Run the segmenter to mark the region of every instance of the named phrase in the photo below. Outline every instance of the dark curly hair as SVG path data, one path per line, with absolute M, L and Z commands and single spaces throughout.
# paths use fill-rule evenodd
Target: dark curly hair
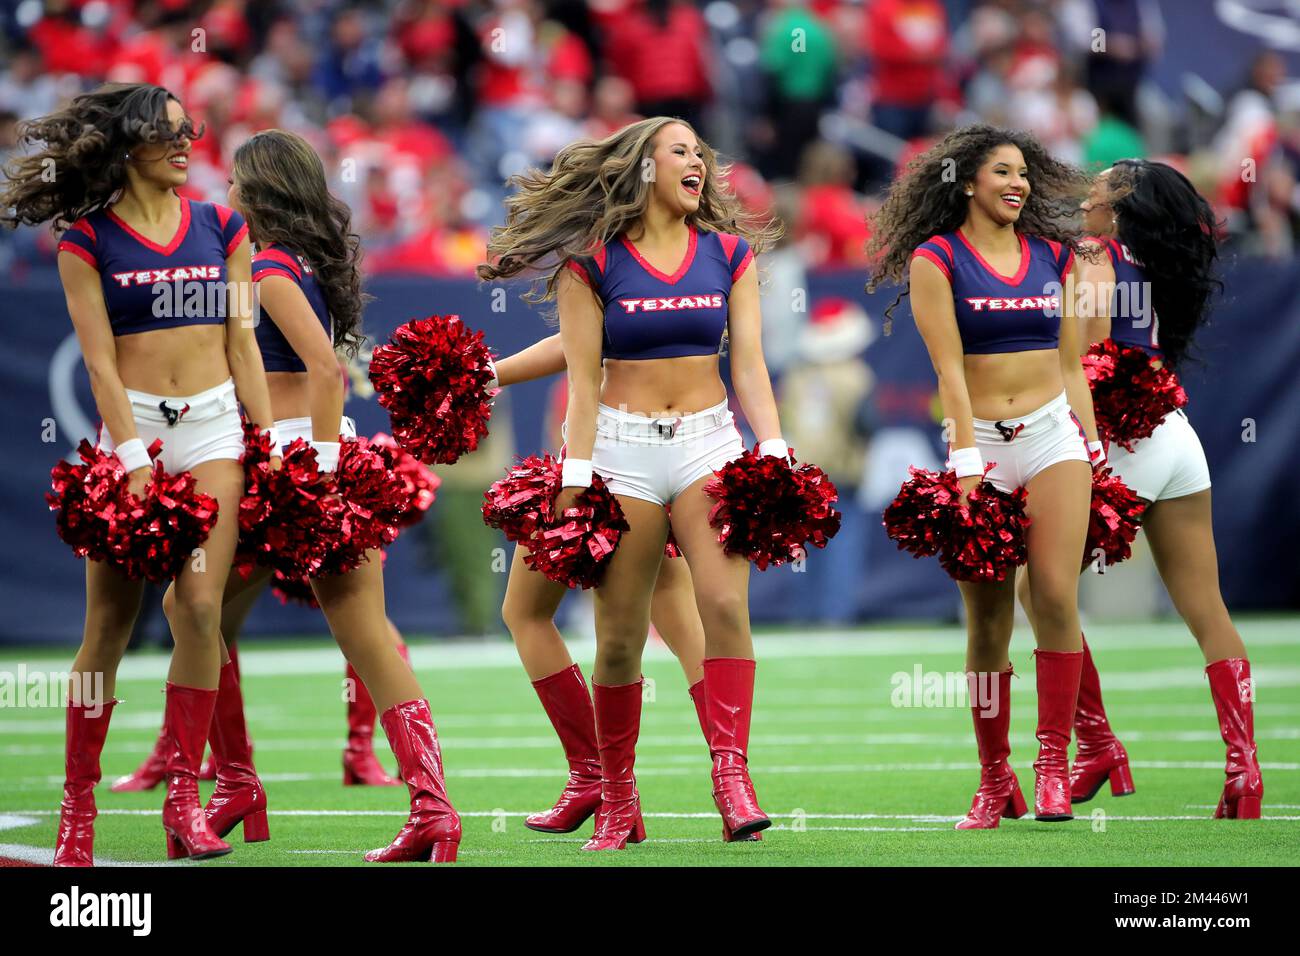
M 1213 271 L 1218 252 L 1217 232 L 1219 225 L 1209 204 L 1182 173 L 1163 163 L 1140 160 L 1120 160 L 1107 173 L 1105 180 L 1120 242 L 1130 250 L 1151 285 L 1151 301 L 1159 320 L 1159 342 L 1167 365 L 1176 369 L 1188 356 L 1195 333 L 1207 321 L 1211 297 L 1224 287 Z
M 1002 145 L 1015 145 L 1025 158 L 1031 189 L 1020 214 L 1016 230 L 1062 243 L 1078 251 L 1077 215 L 1079 202 L 1087 190 L 1087 178 L 1079 169 L 1054 159 L 1045 147 L 1028 133 L 978 123 L 951 132 L 940 142 L 910 162 L 903 174 L 892 184 L 882 208 L 870 219 L 871 235 L 866 251 L 872 264 L 872 275 L 865 289 L 871 293 L 886 280 L 904 287 L 885 312 L 887 332 L 893 310 L 907 293 L 908 266 L 914 250 L 932 236 L 954 231 L 966 220 L 970 200 L 963 190 L 992 152 Z
M 75 97 L 64 109 L 24 123 L 19 127 L 19 147 L 39 146 L 9 162 L 4 171 L 6 181 L 0 191 L 0 221 L 12 227 L 50 222 L 54 231 L 61 232 L 78 219 L 109 204 L 127 182 L 127 154 L 141 144 L 168 144 L 182 138 L 197 139 L 203 134 L 186 119 L 179 130 L 173 129 L 167 115 L 167 102 L 179 99 L 162 87 L 148 84 L 112 84 Z
M 262 247 L 278 243 L 289 247 L 310 265 L 322 289 L 333 324 L 334 345 L 354 357 L 365 339 L 360 327 L 364 305 L 369 298 L 361 292 L 360 239 L 351 229 L 351 213 L 348 206 L 329 192 L 322 160 L 310 144 L 298 134 L 275 129 L 259 131 L 238 147 L 233 158 L 233 172 L 251 239 Z

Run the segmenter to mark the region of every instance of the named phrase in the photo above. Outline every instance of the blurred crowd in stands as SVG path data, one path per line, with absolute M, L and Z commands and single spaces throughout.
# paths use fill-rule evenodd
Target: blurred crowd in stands
M 419 0 L 205 0 L 11 0 L 0 5 L 0 157 L 14 146 L 17 121 L 54 110 L 64 99 L 106 80 L 149 81 L 171 88 L 208 132 L 196 146 L 188 189 L 196 197 L 221 198 L 232 148 L 256 129 L 280 126 L 306 135 L 324 155 L 336 191 L 352 205 L 372 271 L 468 276 L 481 257 L 487 229 L 499 220 L 505 178 L 531 164 L 543 164 L 576 137 L 599 137 L 641 115 L 673 114 L 687 119 L 734 164 L 732 183 L 748 205 L 780 214 L 807 267 L 861 267 L 867 215 L 895 168 L 948 129 L 978 119 L 1031 129 L 1065 160 L 1098 166 L 1135 154 L 1173 159 L 1214 199 L 1230 229 L 1263 255 L 1288 255 L 1300 230 L 1300 101 L 1279 57 L 1262 52 L 1216 115 L 1193 122 L 1145 79 L 1148 68 L 1161 54 L 1164 26 L 1155 0 Z M 52 260 L 52 239 L 33 234 L 2 239 L 0 275 Z

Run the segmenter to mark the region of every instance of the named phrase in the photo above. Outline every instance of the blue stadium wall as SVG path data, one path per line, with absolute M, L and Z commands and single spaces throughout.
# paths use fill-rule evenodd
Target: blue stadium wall
M 1192 399 L 1188 411 L 1205 447 L 1214 479 L 1215 525 L 1224 593 L 1233 609 L 1300 609 L 1300 320 L 1300 264 L 1243 261 L 1228 269 L 1226 293 L 1200 343 L 1206 365 L 1184 375 Z M 0 287 L 0 312 L 9 341 L 0 356 L 6 413 L 0 423 L 6 465 L 0 472 L 0 643 L 76 643 L 80 636 L 84 607 L 83 567 L 57 537 L 44 501 L 50 466 L 93 429 L 97 418 L 57 278 L 54 274 Z M 492 290 L 467 281 L 385 278 L 368 286 L 376 298 L 367 312 L 366 330 L 378 341 L 407 319 L 436 312 L 461 314 L 470 325 L 482 328 L 494 350 L 506 355 L 549 333 L 539 316 L 509 292 L 505 312 L 492 311 Z M 953 618 L 959 602 L 954 588 L 933 561 L 915 561 L 895 550 L 873 517 L 856 597 L 861 619 Z M 904 302 L 895 315 L 894 335 L 878 338 L 865 355 L 876 375 L 879 425 L 916 430 L 938 455 L 937 430 L 931 419 L 934 376 Z M 411 633 L 457 634 L 459 623 L 442 574 L 426 566 L 419 543 L 410 532 L 391 549 L 386 568 L 389 613 L 400 628 Z M 797 622 L 817 618 L 797 573 L 788 567 L 753 574 L 752 609 L 756 623 Z M 541 451 L 548 383 L 531 383 L 514 389 L 510 401 L 517 453 Z M 281 605 L 269 597 L 261 602 L 246 626 L 249 634 L 320 634 L 325 629 L 318 612 Z M 860 273 L 810 276 L 811 300 L 834 294 L 859 301 L 878 318 L 894 293 L 865 296 Z M 348 409 L 364 435 L 387 428 L 387 416 L 373 400 L 351 399 Z M 808 570 L 834 558 L 836 542 L 810 556 Z M 57 421 L 57 441 L 45 442 L 47 419 Z

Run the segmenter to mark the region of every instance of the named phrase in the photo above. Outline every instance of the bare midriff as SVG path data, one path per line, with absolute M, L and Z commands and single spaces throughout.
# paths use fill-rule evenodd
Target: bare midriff
M 115 337 L 115 344 L 118 373 L 124 386 L 129 389 L 162 396 L 189 396 L 216 387 L 232 377 L 226 355 L 226 334 L 224 324 L 186 326 L 142 332 Z
M 687 415 L 713 407 L 725 401 L 728 394 L 720 376 L 718 354 L 657 359 L 635 360 L 605 359 L 604 378 L 600 398 L 601 403 L 629 414 L 652 418 Z
M 994 421 L 1010 419 L 1025 415 L 1046 404 L 1065 390 L 1058 349 L 1041 349 L 1028 351 L 986 354 L 969 354 L 964 357 L 964 370 L 973 417 Z

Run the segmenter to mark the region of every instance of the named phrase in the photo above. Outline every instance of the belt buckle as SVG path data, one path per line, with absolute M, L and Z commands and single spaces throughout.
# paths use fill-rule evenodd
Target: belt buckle
M 164 401 L 159 403 L 159 408 L 166 420 L 168 428 L 174 428 L 185 414 L 189 411 L 191 406 L 187 402 L 181 410 L 172 408 Z
M 1010 442 L 1023 430 L 1024 426 L 1023 422 L 1018 422 L 1013 426 L 1009 426 L 1005 424 L 1005 420 L 1000 420 L 994 423 L 994 424 L 1004 442 Z
M 660 438 L 666 440 L 672 440 L 675 436 L 678 425 L 682 422 L 679 418 L 666 423 L 662 420 L 656 420 L 653 424 L 658 431 Z

